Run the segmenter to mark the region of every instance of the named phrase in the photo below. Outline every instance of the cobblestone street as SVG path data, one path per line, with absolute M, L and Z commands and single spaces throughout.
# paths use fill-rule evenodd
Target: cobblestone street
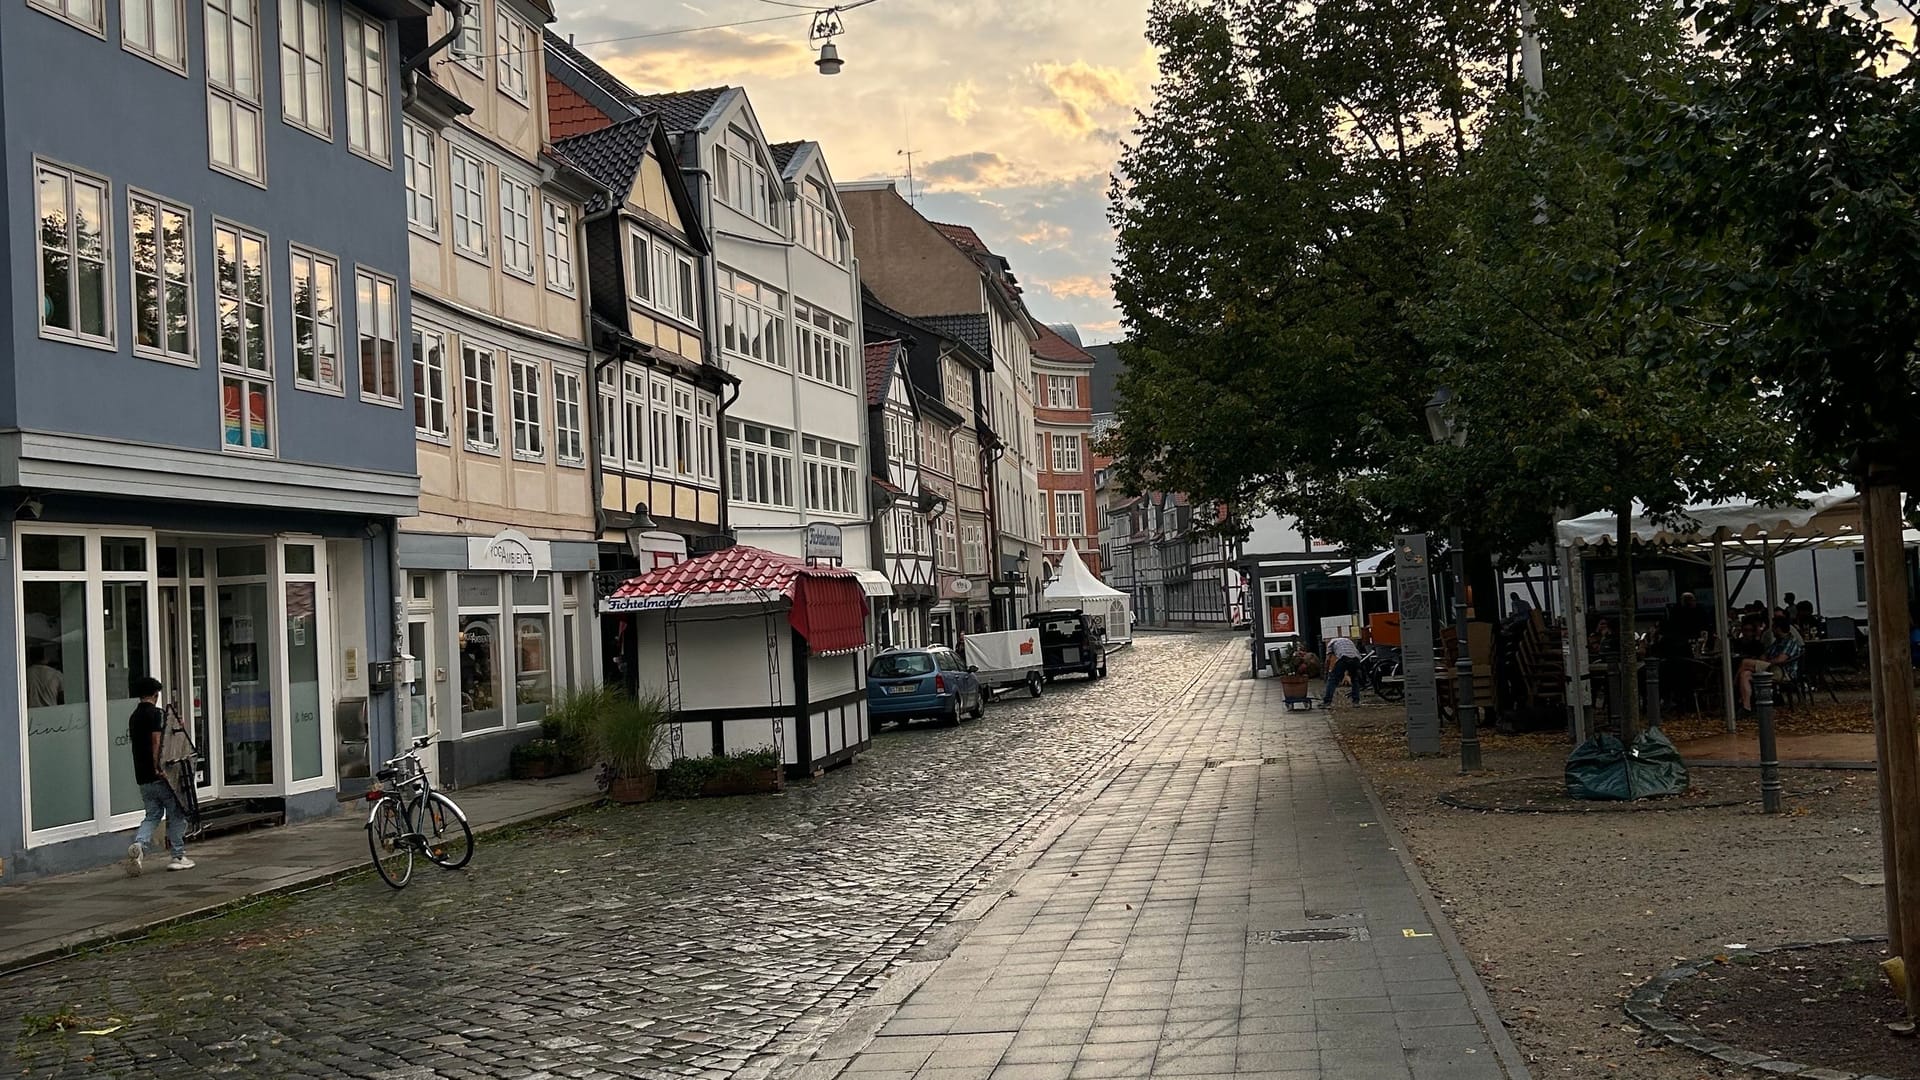
M 815 1047 L 877 983 L 1102 777 L 1155 712 L 1206 679 L 1232 678 L 1243 648 L 1238 637 L 1152 636 L 1116 658 L 1107 681 L 1055 683 L 1043 698 L 1009 697 L 963 728 L 888 729 L 857 764 L 777 796 L 598 810 L 483 845 L 465 873 L 421 873 L 405 892 L 391 892 L 370 875 L 137 943 L 18 973 L 0 981 L 0 1056 L 13 1059 L 4 1075 L 38 1077 L 358 1076 L 413 1080 L 437 1077 L 765 1076 L 786 1054 Z M 66 1011 L 109 1035 L 35 1033 L 45 1019 Z

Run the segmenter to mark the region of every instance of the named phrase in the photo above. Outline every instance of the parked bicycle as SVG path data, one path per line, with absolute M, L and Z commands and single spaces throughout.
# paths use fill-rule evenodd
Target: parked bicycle
M 365 795 L 371 807 L 366 825 L 372 860 L 381 878 L 394 889 L 403 888 L 411 878 L 415 853 L 446 869 L 461 869 L 471 858 L 474 844 L 472 830 L 464 813 L 450 797 L 434 789 L 418 754 L 438 735 L 437 731 L 412 739 L 410 751 L 384 763 L 375 775 L 380 783 Z
M 1399 650 L 1375 645 L 1362 656 L 1359 677 L 1362 686 L 1370 690 L 1384 702 L 1398 702 L 1404 698 L 1403 672 Z

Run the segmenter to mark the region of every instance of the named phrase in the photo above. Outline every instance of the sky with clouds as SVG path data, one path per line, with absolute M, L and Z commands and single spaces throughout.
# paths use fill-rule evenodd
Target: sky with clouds
M 843 14 L 844 32 L 836 41 L 846 67 L 831 79 L 817 74 L 807 37 L 809 14 L 769 0 L 619 3 L 608 0 L 559 0 L 557 30 L 641 93 L 734 84 L 746 87 L 770 140 L 817 140 L 838 181 L 904 176 L 911 148 L 920 210 L 932 219 L 970 225 L 1014 266 L 1034 315 L 1046 322 L 1073 322 L 1088 343 L 1112 340 L 1121 334 L 1110 281 L 1114 243 L 1106 212 L 1109 178 L 1138 108 L 1148 103 L 1155 72 L 1154 53 L 1143 38 L 1148 0 L 882 0 Z M 660 31 L 756 19 L 771 20 L 737 28 L 624 40 Z

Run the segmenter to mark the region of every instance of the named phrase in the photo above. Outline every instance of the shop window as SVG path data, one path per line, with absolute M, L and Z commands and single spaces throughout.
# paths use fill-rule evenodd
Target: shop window
M 536 723 L 544 717 L 553 695 L 553 643 L 551 637 L 551 577 L 536 576 L 512 577 L 512 595 L 514 612 L 516 691 L 516 723 Z
M 459 634 L 458 640 L 461 699 L 461 732 L 465 734 L 501 727 L 504 723 L 500 686 L 500 576 L 495 574 L 463 574 L 458 575 Z
M 25 571 L 60 572 L 83 572 L 85 568 L 85 538 L 78 536 L 61 536 L 41 534 L 26 534 L 20 541 L 22 566 Z
M 93 741 L 89 692 L 86 582 L 82 581 L 26 581 L 22 583 L 22 605 L 25 631 L 28 777 L 30 787 L 29 830 L 37 832 L 93 819 Z M 83 555 L 84 539 L 77 537 L 26 536 L 21 546 L 64 548 L 69 543 Z M 78 570 L 83 566 L 62 566 L 47 569 Z

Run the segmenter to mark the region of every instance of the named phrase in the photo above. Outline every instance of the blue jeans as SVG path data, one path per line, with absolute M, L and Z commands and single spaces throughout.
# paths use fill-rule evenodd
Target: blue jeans
M 155 831 L 164 813 L 166 820 L 168 845 L 172 855 L 177 858 L 185 856 L 184 841 L 188 826 L 186 814 L 170 785 L 164 779 L 139 785 L 146 814 L 136 833 L 136 841 L 144 847 L 151 847 Z
M 1354 678 L 1351 689 L 1353 704 L 1360 703 L 1360 661 L 1356 658 L 1343 658 L 1336 658 L 1329 670 L 1323 696 L 1323 704 L 1330 705 L 1341 679 L 1350 672 Z

